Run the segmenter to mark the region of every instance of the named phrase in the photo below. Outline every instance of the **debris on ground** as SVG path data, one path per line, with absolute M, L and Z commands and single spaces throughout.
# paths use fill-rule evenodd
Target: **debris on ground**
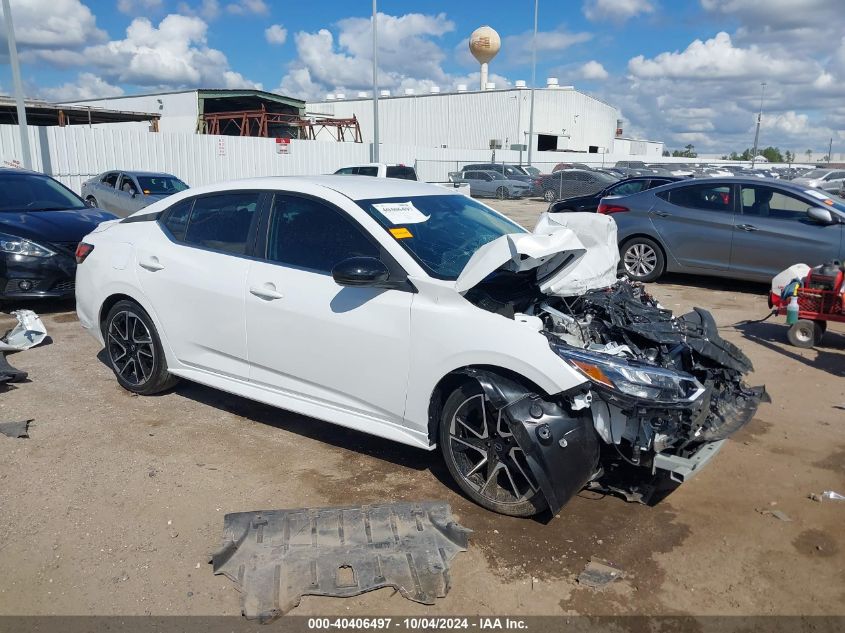
M 212 559 L 214 573 L 224 575 L 237 584 L 241 594 L 242 613 L 249 619 L 269 622 L 298 605 L 303 595 L 349 597 L 382 587 L 393 587 L 409 600 L 432 605 L 438 597 L 445 597 L 450 588 L 449 566 L 456 553 L 466 551 L 470 531 L 457 523 L 447 502 L 377 504 L 360 506 L 242 512 L 225 514 L 223 543 Z
M 788 515 L 783 512 L 779 510 L 771 510 L 763 508 L 757 508 L 756 510 L 759 514 L 764 515 L 769 515 L 781 521 L 787 522 L 791 522 L 792 520 Z
M 27 420 L 8 422 L 0 422 L 0 434 L 4 435 L 11 438 L 18 439 L 22 438 L 24 439 L 29 438 L 28 431 L 29 424 L 34 420 L 28 418 Z
M 17 318 L 18 322 L 15 327 L 8 331 L 0 340 L 0 351 L 5 352 L 23 351 L 40 344 L 46 337 L 46 328 L 36 313 L 31 310 L 20 310 L 10 313 Z
M 836 492 L 831 490 L 832 491 L 824 491 L 821 495 L 823 499 L 838 500 L 845 500 L 845 495 Z
M 20 382 L 25 380 L 28 376 L 27 372 L 19 370 L 14 367 L 7 361 L 5 352 L 0 351 L 0 383 L 13 382 Z
M 609 562 L 595 557 L 592 557 L 577 579 L 578 584 L 586 586 L 595 589 L 602 589 L 612 582 L 625 576 L 623 571 Z
M 633 487 L 628 489 L 612 485 L 605 482 L 595 480 L 588 483 L 586 489 L 592 491 L 604 494 L 613 494 L 618 496 L 630 503 L 636 503 L 647 505 L 654 488 L 648 486 L 638 487 Z

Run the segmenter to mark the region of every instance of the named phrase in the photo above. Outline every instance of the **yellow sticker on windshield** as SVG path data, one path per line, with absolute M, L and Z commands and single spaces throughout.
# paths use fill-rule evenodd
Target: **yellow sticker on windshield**
M 394 228 L 388 229 L 393 237 L 397 239 L 401 239 L 412 238 L 413 234 L 405 227 L 398 228 Z
M 149 195 L 150 194 L 150 190 L 144 189 L 143 192 L 145 195 Z

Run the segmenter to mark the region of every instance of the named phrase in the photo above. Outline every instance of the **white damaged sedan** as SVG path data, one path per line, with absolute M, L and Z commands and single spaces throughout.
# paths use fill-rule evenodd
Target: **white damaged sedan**
M 106 223 L 84 238 L 77 251 L 77 312 L 82 325 L 103 344 L 118 382 L 133 393 L 152 394 L 170 388 L 181 378 L 422 449 L 440 449 L 451 476 L 471 499 L 490 510 L 520 517 L 559 508 L 589 482 L 599 482 L 619 463 L 635 464 L 644 474 L 680 482 L 692 475 L 717 452 L 724 439 L 751 419 L 766 391 L 742 383 L 752 364 L 736 347 L 720 338 L 710 313 L 700 309 L 676 318 L 638 286 L 615 279 L 618 260 L 614 220 L 597 214 L 572 214 L 560 224 L 544 215 L 532 234 L 480 202 L 433 185 L 397 180 L 328 176 L 249 179 L 183 191 L 120 221 Z

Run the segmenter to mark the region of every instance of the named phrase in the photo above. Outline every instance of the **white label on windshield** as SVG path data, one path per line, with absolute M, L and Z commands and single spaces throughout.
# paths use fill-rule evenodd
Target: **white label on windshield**
M 426 216 L 409 201 L 407 202 L 383 203 L 376 203 L 372 205 L 379 212 L 392 224 L 397 225 L 412 224 L 424 222 L 428 220 L 430 216 Z
M 829 195 L 823 192 L 815 190 L 805 190 L 804 193 L 821 200 L 825 200 L 829 199 Z

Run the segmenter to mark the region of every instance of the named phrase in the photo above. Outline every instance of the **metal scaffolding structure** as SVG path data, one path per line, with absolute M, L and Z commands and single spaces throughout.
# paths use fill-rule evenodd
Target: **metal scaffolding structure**
M 316 140 L 317 135 L 324 130 L 333 129 L 332 134 L 336 141 L 341 142 L 349 141 L 359 143 L 363 142 L 359 123 L 356 116 L 349 118 L 337 118 L 314 116 L 303 117 L 296 114 L 269 112 L 263 106 L 259 109 L 223 112 L 206 113 L 201 116 L 200 133 L 214 135 L 226 135 L 260 137 L 284 136 L 283 132 L 287 132 L 287 137 L 305 140 Z M 281 131 L 277 128 L 288 128 Z

